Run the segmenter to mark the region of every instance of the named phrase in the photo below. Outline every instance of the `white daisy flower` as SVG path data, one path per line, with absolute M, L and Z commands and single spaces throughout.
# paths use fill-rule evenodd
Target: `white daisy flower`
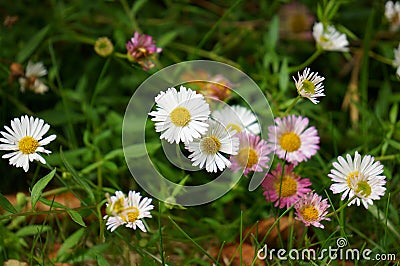
M 142 220 L 144 218 L 151 218 L 152 216 L 149 211 L 155 207 L 151 203 L 152 199 L 145 197 L 143 199 L 139 192 L 129 191 L 127 198 L 121 191 L 116 191 L 115 196 L 112 196 L 108 203 L 106 205 L 108 214 L 103 217 L 103 219 L 107 220 L 106 225 L 107 229 L 112 232 L 117 229 L 120 225 L 124 225 L 129 228 L 136 230 L 137 227 L 144 232 L 146 232 L 146 229 Z
M 210 111 L 208 103 L 205 101 L 204 96 L 181 85 L 179 93 L 175 88 L 170 88 L 165 92 L 161 92 L 155 99 L 157 106 L 157 111 L 150 112 L 149 115 L 154 116 L 151 120 L 156 122 L 155 125 L 156 132 L 162 132 L 160 139 L 166 139 L 169 143 L 190 142 L 195 138 L 199 138 L 207 131 L 208 125 L 206 122 L 209 117 Z
M 301 97 L 307 98 L 315 104 L 317 104 L 320 102 L 315 98 L 325 96 L 324 91 L 324 87 L 322 83 L 322 82 L 325 78 L 318 75 L 318 72 L 311 72 L 310 74 L 310 68 L 305 68 L 302 75 L 298 71 L 298 79 L 297 81 L 295 77 L 293 77 L 298 92 Z
M 374 157 L 367 155 L 362 158 L 360 154 L 356 151 L 353 162 L 351 155 L 347 154 L 346 157 L 347 160 L 340 156 L 338 158 L 338 162 L 334 162 L 333 165 L 334 169 L 328 175 L 334 183 L 330 188 L 334 194 L 341 193 L 343 192 L 341 199 L 344 200 L 348 195 L 350 200 L 354 195 L 358 196 L 348 204 L 351 205 L 355 203 L 359 206 L 361 201 L 366 209 L 369 203 L 371 205 L 373 204 L 372 200 L 376 200 L 383 196 L 386 189 L 384 186 L 386 182 L 385 177 L 381 175 L 383 172 L 383 165 L 381 165 L 379 161 L 374 162 Z
M 400 3 L 396 1 L 395 3 L 392 1 L 387 1 L 385 5 L 385 15 L 386 19 L 390 22 L 391 25 L 390 30 L 393 31 L 397 31 L 400 26 Z
M 324 25 L 320 22 L 314 24 L 313 29 L 313 36 L 318 46 L 324 50 L 331 51 L 340 51 L 344 52 L 349 50 L 348 46 L 349 44 L 346 35 L 337 31 L 334 26 L 329 25 L 325 28 L 324 29 Z
M 258 124 L 256 115 L 246 108 L 238 105 L 232 106 L 227 105 L 220 110 L 213 111 L 211 115 L 213 119 L 223 124 L 226 128 L 230 128 L 238 133 L 245 131 L 254 135 L 260 134 L 261 130 L 260 125 Z
M 48 88 L 39 78 L 44 76 L 47 75 L 47 71 L 42 62 L 34 63 L 33 64 L 30 60 L 27 65 L 24 77 L 20 77 L 19 80 L 20 85 L 20 89 L 23 93 L 26 89 L 30 89 L 36 93 L 42 94 L 48 90 Z
M 56 135 L 51 135 L 43 139 L 42 138 L 47 132 L 49 130 L 50 126 L 44 123 L 44 120 L 37 118 L 29 117 L 25 115 L 20 118 L 16 118 L 11 121 L 11 128 L 4 126 L 7 132 L 1 131 L 0 134 L 5 138 L 0 138 L 0 150 L 6 150 L 11 152 L 3 155 L 2 158 L 9 158 L 9 163 L 18 167 L 22 167 L 27 172 L 29 168 L 29 162 L 36 160 L 44 164 L 46 163 L 45 159 L 38 153 L 44 153 L 48 154 L 52 152 L 43 148 L 43 146 L 48 144 L 56 138 Z
M 205 165 L 207 172 L 213 172 L 222 171 L 226 167 L 230 167 L 231 163 L 222 153 L 230 155 L 236 155 L 239 148 L 239 138 L 233 135 L 237 132 L 229 128 L 227 130 L 223 125 L 213 120 L 209 120 L 209 129 L 205 135 L 199 139 L 195 139 L 193 142 L 186 144 L 186 148 L 193 153 L 188 156 L 192 161 L 194 166 L 199 166 L 201 169 Z

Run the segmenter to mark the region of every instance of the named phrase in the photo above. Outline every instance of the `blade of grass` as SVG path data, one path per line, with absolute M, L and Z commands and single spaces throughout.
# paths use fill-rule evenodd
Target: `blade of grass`
M 179 231 L 188 239 L 203 253 L 215 263 L 218 264 L 218 262 L 202 247 L 192 238 L 171 218 L 173 217 L 168 216 L 168 217 L 172 223 L 178 230 Z

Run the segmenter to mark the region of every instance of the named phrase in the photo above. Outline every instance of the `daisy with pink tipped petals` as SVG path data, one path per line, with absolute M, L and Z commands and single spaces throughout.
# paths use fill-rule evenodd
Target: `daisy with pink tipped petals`
M 276 169 L 267 174 L 265 178 L 262 183 L 262 187 L 264 191 L 264 195 L 267 202 L 275 202 L 274 206 L 277 207 L 284 208 L 284 207 L 288 208 L 295 204 L 302 196 L 311 191 L 309 187 L 311 184 L 310 180 L 306 178 L 301 178 L 300 176 L 293 172 L 294 165 L 286 165 L 285 170 L 282 178 L 282 168 L 281 164 L 278 164 Z
M 268 136 L 268 146 L 275 152 L 278 157 L 296 165 L 297 163 L 308 160 L 312 156 L 316 154 L 319 147 L 319 138 L 317 130 L 314 126 L 308 127 L 309 122 L 308 118 L 304 118 L 300 116 L 290 115 L 283 118 L 275 118 L 275 126 L 270 126 Z
M 294 206 L 296 211 L 295 215 L 295 219 L 303 222 L 306 226 L 310 226 L 310 225 L 321 228 L 325 228 L 321 221 L 326 220 L 330 221 L 330 218 L 326 217 L 327 213 L 327 209 L 331 206 L 327 203 L 327 199 L 322 199 L 322 197 L 315 193 L 308 193 L 301 198 Z
M 334 169 L 328 175 L 334 183 L 330 188 L 334 194 L 343 193 L 341 199 L 344 200 L 348 195 L 350 199 L 356 196 L 356 198 L 349 203 L 349 206 L 355 203 L 358 207 L 362 201 L 362 203 L 367 210 L 369 205 L 373 205 L 373 200 L 377 200 L 384 195 L 386 189 L 384 186 L 386 182 L 385 176 L 381 175 L 383 172 L 383 165 L 381 165 L 379 161 L 374 161 L 374 157 L 367 155 L 362 158 L 358 152 L 355 152 L 354 161 L 349 153 L 346 156 L 346 160 L 340 156 L 338 158 L 338 162 L 334 162 L 333 165 Z
M 253 135 L 249 133 L 243 132 L 236 135 L 239 137 L 239 147 L 238 154 L 230 157 L 232 171 L 236 172 L 240 169 L 244 169 L 244 175 L 248 176 L 247 175 L 250 171 L 257 172 L 262 172 L 264 168 L 268 168 L 267 164 L 270 159 L 268 156 L 270 154 L 270 150 L 267 145 L 267 143 L 258 136 Z

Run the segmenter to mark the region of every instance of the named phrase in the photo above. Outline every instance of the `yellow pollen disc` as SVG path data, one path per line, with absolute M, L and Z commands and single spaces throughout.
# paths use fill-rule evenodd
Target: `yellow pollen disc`
M 355 191 L 357 194 L 361 194 L 362 196 L 366 197 L 370 196 L 371 192 L 371 187 L 368 183 L 367 181 L 359 181 L 356 185 Z
M 315 94 L 315 87 L 314 83 L 308 80 L 304 80 L 302 83 L 302 89 L 303 89 L 307 92 L 313 94 Z
M 218 138 L 214 137 L 215 136 L 205 137 L 204 139 L 201 143 L 202 150 L 204 153 L 211 154 L 215 154 L 220 150 L 221 144 Z
M 289 176 L 284 176 L 281 183 L 281 181 L 279 178 L 275 183 L 275 187 L 276 193 L 282 197 L 289 197 L 295 195 L 297 192 L 297 181 L 293 178 Z
M 253 149 L 249 147 L 241 149 L 240 149 L 237 156 L 237 160 L 239 164 L 243 167 L 250 168 L 257 164 L 259 158 L 257 152 Z
M 301 142 L 299 137 L 296 133 L 292 132 L 288 132 L 283 134 L 282 135 L 280 138 L 279 143 L 282 149 L 288 152 L 293 152 L 299 149 L 301 145 Z
M 303 14 L 296 14 L 291 17 L 290 24 L 291 31 L 295 33 L 300 33 L 307 30 L 308 29 L 307 20 L 306 16 Z
M 172 122 L 175 126 L 182 127 L 186 126 L 190 121 L 191 117 L 189 110 L 183 107 L 177 107 L 170 113 L 170 117 Z
M 33 154 L 39 146 L 39 142 L 37 140 L 30 136 L 25 136 L 27 137 L 24 137 L 19 141 L 18 146 L 19 150 L 24 154 Z
M 347 181 L 348 187 L 352 188 L 352 180 L 358 176 L 361 175 L 363 178 L 363 175 L 358 171 L 354 171 L 350 173 L 347 176 Z
M 318 219 L 319 215 L 319 213 L 317 209 L 313 206 L 306 206 L 299 211 L 304 219 L 305 220 L 309 222 L 316 221 Z
M 137 219 L 139 215 L 139 211 L 138 208 L 132 206 L 125 209 L 124 212 L 125 215 L 122 215 L 120 216 L 124 222 L 135 222 Z
M 227 125 L 226 128 L 229 129 L 234 130 L 237 132 L 235 133 L 240 133 L 242 131 L 240 126 L 236 124 L 231 123 Z
M 120 213 L 124 210 L 124 198 L 120 198 L 114 203 L 112 211 L 115 213 L 119 214 Z

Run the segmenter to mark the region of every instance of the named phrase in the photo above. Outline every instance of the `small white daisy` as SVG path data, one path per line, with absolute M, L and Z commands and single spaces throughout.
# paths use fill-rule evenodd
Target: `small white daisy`
M 259 135 L 261 130 L 259 124 L 258 124 L 256 115 L 246 108 L 238 105 L 232 106 L 227 105 L 220 110 L 213 111 L 211 115 L 213 119 L 223 124 L 226 128 L 230 128 L 234 130 L 238 133 L 245 131 L 254 135 Z
M 181 85 L 179 93 L 175 88 L 170 88 L 165 92 L 161 92 L 155 99 L 157 106 L 157 111 L 150 112 L 149 115 L 154 117 L 150 120 L 157 122 L 155 124 L 155 128 L 157 132 L 162 132 L 160 139 L 166 139 L 169 143 L 190 142 L 195 138 L 199 138 L 207 131 L 208 125 L 206 122 L 209 117 L 210 111 L 208 103 L 205 101 L 204 96 Z
M 324 50 L 329 51 L 340 51 L 344 52 L 349 50 L 348 46 L 349 44 L 346 35 L 337 31 L 334 26 L 329 25 L 325 28 L 321 22 L 319 22 L 314 24 L 313 29 L 313 36 L 318 46 Z
M 188 156 L 192 161 L 194 166 L 199 166 L 201 169 L 205 165 L 207 172 L 213 172 L 222 171 L 226 167 L 230 167 L 231 163 L 222 153 L 230 155 L 236 155 L 239 148 L 239 138 L 233 135 L 237 132 L 229 128 L 227 130 L 223 125 L 213 120 L 209 120 L 209 129 L 205 135 L 198 139 L 196 139 L 192 142 L 186 144 L 186 148 L 193 153 Z
M 9 163 L 18 167 L 22 167 L 27 172 L 29 168 L 29 162 L 36 160 L 44 164 L 46 163 L 45 159 L 38 153 L 44 153 L 48 154 L 52 152 L 43 148 L 43 146 L 48 144 L 56 138 L 56 135 L 51 135 L 43 139 L 41 138 L 46 134 L 50 127 L 49 125 L 44 123 L 44 120 L 37 118 L 29 117 L 25 115 L 20 118 L 16 118 L 11 121 L 11 128 L 5 125 L 4 127 L 7 132 L 1 131 L 0 134 L 5 138 L 0 138 L 0 150 L 6 150 L 11 152 L 3 155 L 2 158 L 10 158 Z
M 310 68 L 305 68 L 302 75 L 298 71 L 298 79 L 297 81 L 295 77 L 293 77 L 298 92 L 301 97 L 307 98 L 315 104 L 317 104 L 320 102 L 315 98 L 325 96 L 322 82 L 325 78 L 318 75 L 318 72 L 311 72 L 310 74 Z
M 152 199 L 145 197 L 143 199 L 139 192 L 129 191 L 127 198 L 121 191 L 116 191 L 115 196 L 112 196 L 108 203 L 106 204 L 107 208 L 107 215 L 104 216 L 103 219 L 107 220 L 106 225 L 108 230 L 112 232 L 117 229 L 120 225 L 124 225 L 129 228 L 136 230 L 136 226 L 145 233 L 146 229 L 141 219 L 146 218 L 151 218 L 150 210 L 151 210 L 155 207 L 151 203 Z
M 48 88 L 39 78 L 44 76 L 48 73 L 42 62 L 34 63 L 30 61 L 29 61 L 26 68 L 25 74 L 24 76 L 19 78 L 20 88 L 20 90 L 24 93 L 25 89 L 29 89 L 35 92 L 36 93 L 42 94 L 48 90 Z
M 381 165 L 379 161 L 374 162 L 374 157 L 367 155 L 362 158 L 360 154 L 356 151 L 353 162 L 351 155 L 347 154 L 346 157 L 347 160 L 340 156 L 338 158 L 338 162 L 334 162 L 333 165 L 334 169 L 328 175 L 334 183 L 330 188 L 334 194 L 343 193 L 341 199 L 344 200 L 348 195 L 350 200 L 354 195 L 358 196 L 347 205 L 351 205 L 355 203 L 359 206 L 361 201 L 366 209 L 369 203 L 371 205 L 373 204 L 372 200 L 376 200 L 383 196 L 386 189 L 384 186 L 386 182 L 385 177 L 381 175 L 383 172 L 383 165 Z
M 400 3 L 396 1 L 395 3 L 392 1 L 387 1 L 385 5 L 385 15 L 386 19 L 390 22 L 391 25 L 390 30 L 393 31 L 397 31 L 400 26 Z

